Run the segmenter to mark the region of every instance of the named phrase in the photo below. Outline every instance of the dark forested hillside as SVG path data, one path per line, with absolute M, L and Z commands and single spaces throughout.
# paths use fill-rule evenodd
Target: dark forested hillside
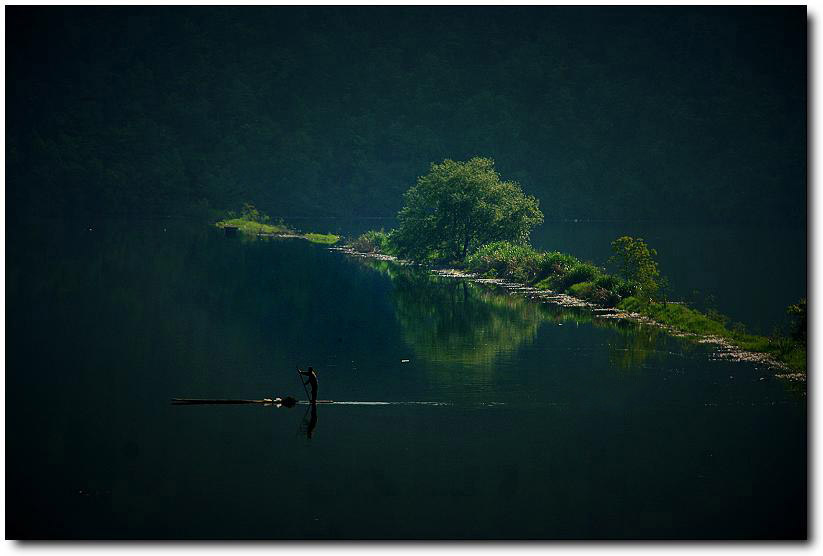
M 249 199 L 271 215 L 392 215 L 400 207 L 402 192 L 436 160 L 493 157 L 499 172 L 539 198 L 546 218 L 610 218 L 801 221 L 805 220 L 806 8 L 476 8 L 296 8 L 288 7 L 188 8 L 6 7 L 6 215 L 85 214 L 172 214 L 204 208 L 232 208 Z

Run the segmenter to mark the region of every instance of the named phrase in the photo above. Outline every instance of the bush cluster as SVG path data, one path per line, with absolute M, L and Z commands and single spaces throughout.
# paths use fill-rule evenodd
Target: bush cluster
M 474 272 L 489 276 L 499 277 L 534 285 L 538 288 L 564 292 L 592 302 L 608 306 L 614 306 L 623 298 L 633 293 L 632 289 L 626 281 L 618 277 L 608 274 L 601 268 L 591 263 L 581 261 L 572 255 L 558 252 L 540 252 L 527 245 L 520 245 L 502 241 L 482 246 L 466 259 L 466 268 Z
M 520 282 L 531 283 L 538 275 L 541 269 L 542 254 L 527 245 L 514 244 L 506 241 L 498 241 L 483 246 L 478 249 L 466 259 L 465 264 L 467 269 L 478 273 L 492 276 L 508 278 Z
M 366 253 L 371 253 L 394 254 L 395 250 L 391 238 L 391 233 L 388 233 L 382 230 L 371 230 L 361 235 L 352 242 L 349 246 L 356 251 Z

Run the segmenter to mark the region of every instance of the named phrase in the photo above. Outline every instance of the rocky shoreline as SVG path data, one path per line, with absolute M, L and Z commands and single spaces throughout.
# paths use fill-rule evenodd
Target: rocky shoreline
M 565 307 L 585 308 L 591 310 L 595 318 L 622 320 L 659 328 L 672 336 L 690 339 L 699 343 L 715 346 L 712 359 L 718 360 L 745 361 L 766 366 L 775 371 L 774 377 L 790 381 L 806 382 L 806 374 L 792 372 L 789 367 L 767 354 L 745 350 L 718 336 L 687 333 L 638 313 L 626 311 L 616 308 L 604 307 L 566 294 L 541 289 L 508 280 L 495 278 L 486 278 L 476 274 L 452 268 L 434 268 L 429 271 L 438 276 L 449 278 L 462 279 L 477 283 L 501 288 L 514 295 L 522 295 L 536 302 L 550 303 Z M 393 262 L 400 265 L 421 266 L 416 263 L 388 255 L 372 252 L 361 252 L 348 247 L 328 247 L 329 250 L 343 253 L 350 256 Z

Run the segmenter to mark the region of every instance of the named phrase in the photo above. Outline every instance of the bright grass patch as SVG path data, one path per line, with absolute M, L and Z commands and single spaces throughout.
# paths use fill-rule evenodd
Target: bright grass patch
M 302 235 L 308 240 L 313 243 L 329 245 L 332 245 L 336 243 L 340 240 L 340 236 L 332 234 L 307 233 Z
M 235 227 L 242 233 L 251 235 L 266 234 L 278 234 L 293 233 L 290 229 L 284 225 L 275 225 L 253 221 L 242 218 L 233 218 L 219 221 L 215 224 L 218 228 Z

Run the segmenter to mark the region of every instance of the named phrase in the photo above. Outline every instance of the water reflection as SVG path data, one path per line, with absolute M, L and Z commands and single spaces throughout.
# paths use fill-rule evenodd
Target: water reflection
M 473 365 L 488 363 L 501 355 L 515 351 L 522 345 L 533 341 L 541 322 L 547 317 L 541 307 L 514 296 L 501 296 L 464 281 L 433 279 L 425 274 L 409 272 L 396 274 L 393 280 L 395 311 L 406 341 L 418 355 L 432 361 L 447 364 L 457 363 Z
M 611 366 L 628 371 L 642 369 L 649 356 L 657 351 L 657 346 L 660 339 L 660 329 L 652 326 L 640 326 L 634 323 L 614 322 L 611 327 L 619 332 L 614 341 L 609 343 L 609 361 Z
M 533 342 L 542 324 L 586 324 L 618 332 L 607 344 L 611 367 L 623 370 L 640 370 L 650 356 L 661 351 L 658 344 L 664 340 L 659 329 L 635 323 L 597 318 L 588 310 L 535 302 L 523 297 L 464 280 L 439 277 L 420 269 L 398 265 L 390 262 L 360 259 L 368 266 L 387 276 L 394 287 L 393 298 L 396 317 L 401 326 L 404 339 L 420 358 L 446 366 L 456 364 L 476 366 L 479 370 L 492 368 L 490 364 L 499 358 L 515 353 L 520 348 Z
M 317 404 L 312 402 L 304 415 L 301 430 L 305 432 L 306 436 L 310 441 L 317 425 Z

